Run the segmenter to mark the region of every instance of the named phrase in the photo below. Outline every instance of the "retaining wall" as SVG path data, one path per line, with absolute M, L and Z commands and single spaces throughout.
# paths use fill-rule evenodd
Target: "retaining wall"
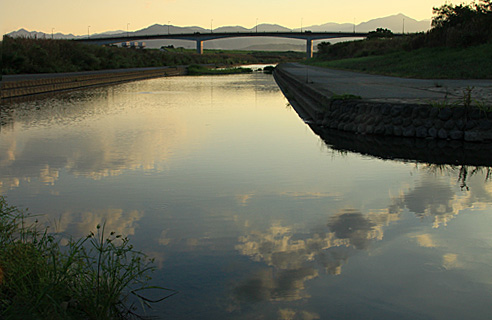
M 440 139 L 474 141 L 487 141 L 492 140 L 492 112 L 485 112 L 477 108 L 451 107 L 438 108 L 427 104 L 381 103 L 357 99 L 337 100 L 320 92 L 305 82 L 300 80 L 286 72 L 279 65 L 274 72 L 274 76 L 277 83 L 298 113 L 304 120 L 318 126 L 361 134 L 367 134 L 402 137 L 431 138 Z
M 0 100 L 15 98 L 38 94 L 42 94 L 59 91 L 78 89 L 94 86 L 98 86 L 145 79 L 167 76 L 185 75 L 187 71 L 185 67 L 170 67 L 167 68 L 121 72 L 112 72 L 93 74 L 58 77 L 32 80 L 14 81 L 2 81 L 0 88 Z

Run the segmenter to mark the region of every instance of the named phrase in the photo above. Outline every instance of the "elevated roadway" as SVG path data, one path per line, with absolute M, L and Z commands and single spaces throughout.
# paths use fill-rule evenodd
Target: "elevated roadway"
M 197 32 L 193 33 L 173 34 L 141 35 L 134 35 L 111 37 L 99 37 L 79 39 L 73 40 L 80 42 L 104 45 L 127 42 L 147 40 L 158 40 L 171 39 L 195 41 L 197 53 L 203 54 L 203 41 L 228 38 L 253 37 L 272 37 L 298 39 L 306 41 L 306 54 L 309 59 L 313 54 L 313 41 L 316 40 L 340 38 L 363 38 L 367 37 L 369 33 L 361 32 L 315 32 L 305 31 L 303 32 L 219 32 L 201 33 Z M 399 34 L 394 35 L 399 37 Z

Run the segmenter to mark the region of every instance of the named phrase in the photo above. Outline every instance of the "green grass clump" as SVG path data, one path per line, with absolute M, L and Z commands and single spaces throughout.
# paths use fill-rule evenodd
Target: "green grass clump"
M 127 319 L 136 315 L 134 305 L 128 305 L 130 296 L 138 298 L 144 305 L 153 302 L 141 296 L 139 292 L 146 289 L 156 289 L 169 290 L 148 285 L 149 274 L 154 268 L 151 261 L 142 253 L 134 250 L 128 239 L 112 232 L 108 236 L 104 226 L 97 226 L 96 234 L 92 232 L 82 239 L 69 239 L 67 245 L 61 245 L 61 235 L 48 233 L 48 227 L 40 231 L 37 221 L 29 214 L 7 204 L 4 198 L 0 198 L 0 319 Z
M 190 65 L 188 68 L 188 75 L 215 75 L 236 74 L 251 73 L 253 72 L 251 68 L 236 67 L 234 68 L 210 68 L 205 66 L 199 65 Z

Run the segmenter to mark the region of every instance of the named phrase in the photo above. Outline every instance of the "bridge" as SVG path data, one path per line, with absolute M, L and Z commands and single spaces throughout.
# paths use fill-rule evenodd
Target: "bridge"
M 203 41 L 228 38 L 251 37 L 266 37 L 289 38 L 306 40 L 306 53 L 308 58 L 313 57 L 313 41 L 317 40 L 339 38 L 350 38 L 359 37 L 363 38 L 367 37 L 369 33 L 345 32 L 315 32 L 305 31 L 303 32 L 219 32 L 201 33 L 197 32 L 193 33 L 173 34 L 141 35 L 134 35 L 111 37 L 100 37 L 79 39 L 73 40 L 81 42 L 104 45 L 131 41 L 152 40 L 159 40 L 170 39 L 195 41 L 197 53 L 203 54 Z

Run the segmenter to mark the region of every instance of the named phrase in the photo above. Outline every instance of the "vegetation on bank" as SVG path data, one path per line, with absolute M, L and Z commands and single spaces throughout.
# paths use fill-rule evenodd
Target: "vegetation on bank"
M 188 71 L 188 75 L 217 75 L 234 74 L 251 73 L 254 71 L 250 68 L 239 67 L 229 68 L 209 68 L 202 65 L 191 65 L 187 67 Z
M 62 245 L 62 235 L 49 233 L 47 228 L 40 228 L 35 217 L 8 204 L 4 198 L 0 197 L 0 318 L 5 319 L 125 319 L 136 316 L 134 307 L 128 304 L 132 295 L 145 304 L 158 301 L 150 301 L 142 296 L 142 291 L 146 289 L 170 290 L 149 285 L 149 274 L 154 268 L 151 260 L 142 253 L 134 250 L 128 239 L 112 232 L 108 234 L 104 226 L 97 226 L 95 233 L 91 232 L 87 237 L 76 239 L 70 238 L 67 245 Z M 175 293 L 172 289 L 170 294 L 165 295 L 162 300 Z
M 1 43 L 2 69 L 2 74 L 45 73 L 52 73 L 86 71 L 110 69 L 169 66 L 200 64 L 231 65 L 269 63 L 275 63 L 289 61 L 297 61 L 302 59 L 303 54 L 297 52 L 275 53 L 267 52 L 236 52 L 230 53 L 226 51 L 217 52 L 215 51 L 205 52 L 202 56 L 194 52 L 151 49 L 143 50 L 110 46 L 89 45 L 69 40 L 35 39 L 29 38 L 13 38 L 5 35 Z
M 306 63 L 319 66 L 382 74 L 420 78 L 492 78 L 492 15 L 492 0 L 480 0 L 480 3 L 462 4 L 458 5 L 446 4 L 434 9 L 434 16 L 432 20 L 432 27 L 428 32 L 398 36 L 394 36 L 390 30 L 384 29 L 378 29 L 370 34 L 367 39 L 356 41 L 339 43 L 332 45 L 326 41 L 319 44 L 317 57 Z
M 415 78 L 456 79 L 492 79 L 492 43 L 482 45 L 463 48 L 440 47 L 426 48 L 422 48 L 410 51 L 403 50 L 379 55 L 371 55 L 360 57 L 327 61 L 320 58 L 309 61 L 306 63 L 313 65 L 332 68 L 366 72 L 367 73 Z

